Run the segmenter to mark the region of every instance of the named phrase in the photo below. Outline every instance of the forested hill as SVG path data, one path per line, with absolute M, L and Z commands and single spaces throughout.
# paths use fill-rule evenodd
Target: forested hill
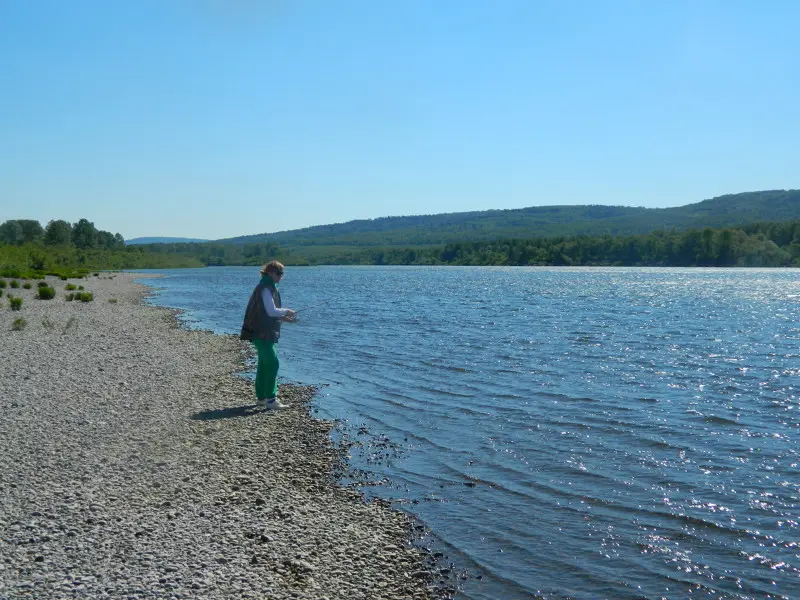
M 141 237 L 139 238 L 130 239 L 125 241 L 126 245 L 138 245 L 164 243 L 201 243 L 210 241 L 205 239 L 177 237 Z
M 636 235 L 658 230 L 680 230 L 709 227 L 735 227 L 759 221 L 777 222 L 800 219 L 800 190 L 774 190 L 727 195 L 680 207 L 661 209 L 595 205 L 553 206 L 416 216 L 389 217 L 305 228 L 296 230 L 223 239 L 217 242 L 238 244 L 268 242 L 277 243 L 286 248 L 309 246 L 408 246 L 494 240 L 506 238 L 526 238 L 583 235 Z

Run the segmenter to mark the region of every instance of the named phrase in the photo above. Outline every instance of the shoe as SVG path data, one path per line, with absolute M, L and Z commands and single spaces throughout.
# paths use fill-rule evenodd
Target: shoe
M 257 399 L 256 402 L 256 407 L 261 408 L 263 408 L 267 405 L 268 399 L 264 398 L 265 399 Z
M 261 406 L 267 410 L 277 410 L 281 409 L 286 408 L 286 405 L 282 403 L 276 398 L 270 398 L 265 401 Z

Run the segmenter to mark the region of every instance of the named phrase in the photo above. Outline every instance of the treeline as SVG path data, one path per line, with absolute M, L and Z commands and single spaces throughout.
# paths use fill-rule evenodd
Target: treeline
M 28 221 L 5 222 L 0 228 L 2 235 L 13 233 L 13 243 L 8 243 L 6 237 L 0 237 L 0 270 L 24 273 L 59 273 L 74 269 L 133 269 L 244 265 L 258 265 L 276 259 L 288 264 L 447 265 L 499 265 L 734 267 L 800 267 L 800 221 L 755 224 L 740 228 L 696 229 L 685 231 L 657 231 L 644 235 L 612 236 L 573 236 L 452 243 L 434 246 L 367 248 L 337 246 L 287 249 L 274 242 L 251 243 L 242 245 L 213 243 L 178 243 L 104 247 L 110 241 L 89 222 L 83 219 L 69 229 L 69 242 L 64 244 L 66 228 L 53 226 L 53 221 L 40 232 Z M 62 243 L 52 242 L 60 230 Z
M 278 243 L 254 243 L 242 245 L 207 243 L 179 243 L 126 246 L 123 236 L 98 229 L 88 219 L 81 219 L 74 224 L 61 220 L 50 221 L 45 228 L 36 220 L 8 220 L 0 225 L 0 271 L 19 274 L 65 274 L 74 270 L 121 269 L 148 269 L 238 265 L 258 265 L 276 259 L 289 264 L 307 264 L 306 260 L 294 258 L 282 251 Z
M 306 260 L 284 256 L 277 245 L 271 245 L 267 248 L 248 248 L 199 244 L 186 244 L 193 247 L 182 248 L 183 244 L 175 244 L 176 248 L 164 248 L 162 244 L 129 246 L 114 250 L 100 249 L 80 249 L 73 246 L 48 246 L 40 242 L 17 245 L 0 244 L 0 270 L 10 271 L 21 275 L 25 273 L 44 273 L 59 274 L 76 269 L 96 270 L 101 269 L 155 269 L 237 265 L 258 265 L 276 259 L 292 265 L 309 264 Z
M 10 276 L 38 275 L 47 274 L 60 275 L 81 271 L 103 269 L 128 269 L 201 267 L 205 264 L 191 256 L 163 255 L 138 251 L 125 246 L 124 238 L 119 234 L 97 229 L 93 223 L 86 219 L 81 219 L 73 224 L 63 220 L 51 220 L 44 228 L 37 220 L 8 220 L 0 225 L 0 271 Z
M 204 267 L 203 263 L 191 257 L 187 257 L 130 251 L 126 248 L 114 250 L 98 249 L 79 249 L 72 246 L 49 246 L 39 243 L 27 243 L 20 245 L 0 245 L 0 273 L 12 277 L 32 276 L 48 274 L 55 275 L 69 274 L 75 271 L 165 268 Z
M 252 243 L 241 245 L 213 243 L 165 243 L 143 244 L 130 247 L 148 253 L 167 256 L 190 257 L 207 266 L 261 265 L 272 260 L 280 260 L 286 264 L 297 265 L 307 265 L 308 261 L 291 255 L 282 250 L 280 244 L 272 242 Z
M 61 220 L 51 220 L 44 229 L 37 220 L 8 220 L 0 225 L 0 244 L 20 246 L 24 244 L 35 244 L 39 243 L 49 246 L 59 246 L 74 247 L 78 249 L 99 249 L 112 250 L 124 248 L 125 244 L 124 238 L 118 233 L 114 234 L 96 228 L 93 223 L 84 218 L 74 224 Z
M 585 236 L 500 240 L 492 242 L 454 243 L 435 248 L 388 248 L 363 251 L 340 251 L 328 256 L 316 254 L 311 262 L 319 264 L 432 265 L 525 265 L 580 266 L 777 267 L 800 266 L 800 220 L 787 223 L 760 223 L 743 228 L 707 229 L 676 232 L 657 231 L 646 235 L 620 236 Z

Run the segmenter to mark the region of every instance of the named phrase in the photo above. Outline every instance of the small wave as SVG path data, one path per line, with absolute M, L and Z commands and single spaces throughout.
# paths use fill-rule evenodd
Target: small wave
M 465 415 L 469 415 L 480 416 L 484 417 L 489 414 L 486 410 L 480 410 L 476 407 L 477 408 L 472 408 L 468 406 L 464 405 L 459 405 L 461 406 L 456 406 L 453 410 L 457 412 Z
M 662 439 L 656 439 L 640 435 L 636 438 L 643 445 L 658 449 L 682 451 L 684 452 L 690 449 L 687 446 L 675 444 Z
M 739 421 L 725 417 L 714 415 L 704 415 L 704 421 L 708 423 L 718 424 L 723 425 L 739 425 Z
M 657 518 L 660 522 L 660 526 L 650 522 L 648 526 L 660 527 L 671 534 L 691 535 L 691 537 L 701 537 L 696 533 L 689 534 L 682 528 L 687 526 L 706 531 L 712 530 L 716 533 L 723 534 L 732 539 L 737 539 L 750 536 L 747 530 L 685 513 L 679 513 L 665 512 L 640 506 L 631 507 L 631 513 L 640 515 L 644 517 Z
M 598 401 L 597 399 L 584 396 L 571 396 L 566 394 L 542 391 L 537 391 L 533 397 L 534 398 L 540 398 L 550 400 L 569 402 L 574 402 L 578 403 L 583 402 L 594 403 Z
M 430 367 L 447 372 L 464 373 L 475 373 L 475 370 L 464 367 L 457 366 L 438 363 L 429 361 L 421 360 L 418 364 L 425 366 Z
M 736 469 L 732 467 L 723 465 L 698 464 L 697 468 L 706 473 L 727 473 L 734 472 Z
M 501 368 L 496 370 L 495 373 L 500 374 L 505 374 L 518 375 L 522 373 L 522 371 L 518 369 L 505 369 Z
M 429 393 L 434 395 L 441 396 L 461 398 L 472 398 L 475 396 L 472 394 L 468 394 L 462 393 L 448 389 L 439 388 L 422 385 L 417 387 L 416 389 L 426 393 Z

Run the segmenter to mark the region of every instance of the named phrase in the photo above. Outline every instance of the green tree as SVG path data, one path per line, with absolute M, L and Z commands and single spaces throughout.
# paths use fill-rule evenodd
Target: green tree
M 80 219 L 74 226 L 72 232 L 72 239 L 75 246 L 80 249 L 87 249 L 96 248 L 98 233 L 93 223 L 88 221 L 87 219 Z
M 22 227 L 18 221 L 14 220 L 9 220 L 0 225 L 0 243 L 12 245 L 21 245 L 24 240 L 24 232 Z
M 696 255 L 696 264 L 699 266 L 710 266 L 714 264 L 713 243 L 714 233 L 712 229 L 706 226 L 700 234 L 700 240 L 699 250 Z
M 45 234 L 44 238 L 47 245 L 55 246 L 60 245 L 68 245 L 71 243 L 72 235 L 72 228 L 71 224 L 63 220 L 51 220 L 48 224 L 45 230 Z
M 729 229 L 723 229 L 717 236 L 715 253 L 716 255 L 716 264 L 719 266 L 729 266 L 733 264 L 733 255 L 734 251 L 733 246 L 733 232 Z
M 101 231 L 97 231 L 96 238 L 96 247 L 100 248 L 111 249 L 115 249 L 119 247 L 117 239 L 115 235 L 109 232 L 100 230 Z
M 36 220 L 17 220 L 23 231 L 23 243 L 33 243 L 42 240 L 44 235 L 44 231 L 40 223 Z

